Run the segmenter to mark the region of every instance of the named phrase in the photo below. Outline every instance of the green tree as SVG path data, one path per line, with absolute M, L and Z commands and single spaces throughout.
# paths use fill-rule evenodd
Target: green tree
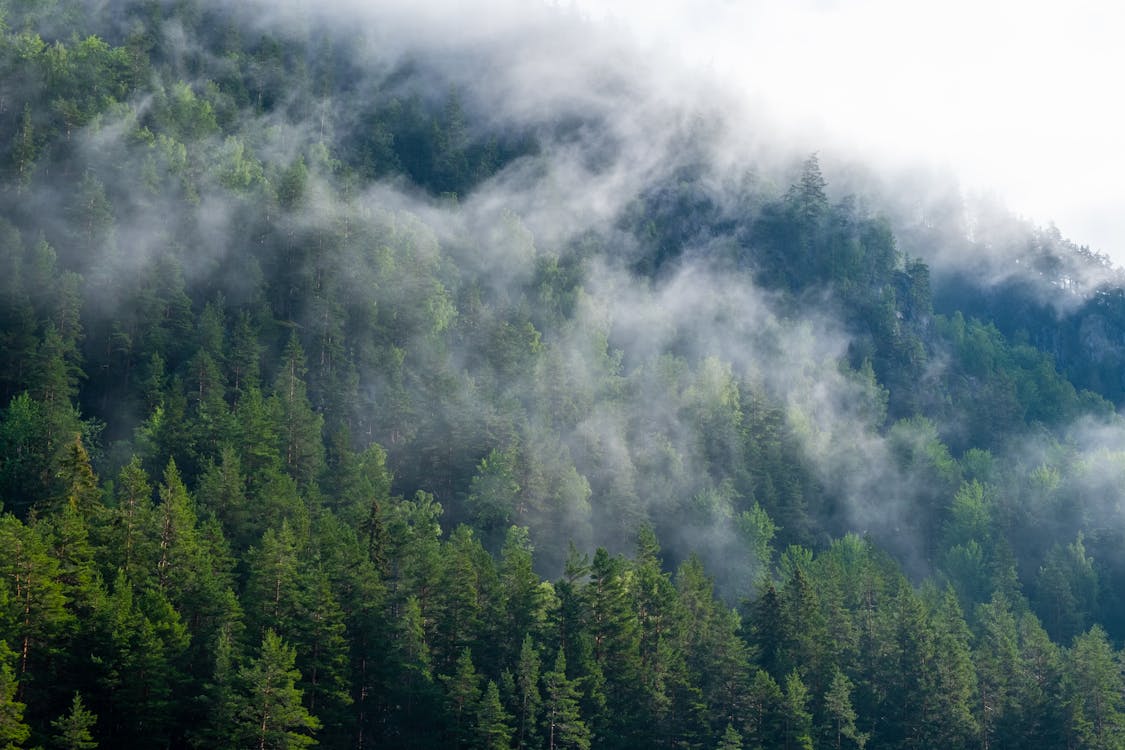
M 310 747 L 315 744 L 314 734 L 320 727 L 320 721 L 302 705 L 302 695 L 296 684 L 301 675 L 295 667 L 296 652 L 271 629 L 266 629 L 258 655 L 239 671 L 239 689 L 234 698 L 236 721 L 234 739 L 242 746 L 279 750 Z
M 743 750 L 743 742 L 742 737 L 734 727 L 733 725 L 728 723 L 725 729 L 722 737 L 717 747 L 717 750 Z
M 808 708 L 809 696 L 808 691 L 796 670 L 792 670 L 786 677 L 782 706 L 784 719 L 783 747 L 787 749 L 812 750 L 813 746 L 812 733 L 812 715 Z
M 786 741 L 789 718 L 784 711 L 785 696 L 780 687 L 769 673 L 761 669 L 755 669 L 751 679 L 746 703 L 748 709 L 745 721 L 744 738 L 751 747 L 759 746 L 764 747 L 775 746 Z
M 553 669 L 543 675 L 544 711 L 544 733 L 547 738 L 547 750 L 589 750 L 591 743 L 590 730 L 581 718 L 578 699 L 579 691 L 575 680 L 568 679 L 566 675 L 566 660 L 561 648 L 556 658 Z
M 16 750 L 30 737 L 30 728 L 24 721 L 23 715 L 26 705 L 16 699 L 18 687 L 13 668 L 14 655 L 5 641 L 0 640 L 0 750 Z
M 97 716 L 85 708 L 81 697 L 76 691 L 68 713 L 53 721 L 51 726 L 54 731 L 53 738 L 56 746 L 62 750 L 92 750 L 98 747 L 98 743 L 94 740 L 91 730 L 97 722 Z
M 1065 703 L 1068 710 L 1071 741 L 1084 748 L 1107 750 L 1125 745 L 1125 682 L 1122 678 L 1122 667 L 1119 655 L 1114 652 L 1104 631 L 1098 625 L 1075 639 L 1073 646 L 1068 653 L 1065 688 Z
M 539 688 L 540 657 L 530 635 L 526 635 L 522 644 L 515 676 L 516 704 L 516 728 L 515 737 L 517 750 L 536 746 L 538 739 L 539 712 L 542 700 Z
M 835 737 L 832 745 L 838 750 L 844 747 L 843 740 L 848 739 L 858 747 L 862 748 L 866 745 L 867 735 L 858 731 L 856 724 L 857 715 L 851 703 L 852 682 L 844 673 L 836 669 L 827 693 L 824 698 L 825 710 L 830 720 Z
M 441 678 L 445 684 L 451 713 L 453 720 L 452 734 L 457 747 L 465 747 L 469 745 L 475 730 L 473 723 L 474 716 L 473 710 L 480 698 L 480 679 L 475 669 L 470 649 L 464 648 L 457 660 L 455 674 Z
M 87 518 L 100 510 L 102 493 L 98 485 L 98 479 L 92 467 L 89 455 L 83 443 L 81 434 L 76 432 L 72 440 L 66 445 L 58 462 L 59 466 L 57 474 L 62 486 L 63 494 L 58 507 L 67 506 Z
M 512 735 L 511 718 L 503 708 L 497 684 L 490 679 L 479 702 L 476 712 L 475 725 L 476 735 L 473 747 L 482 750 L 509 750 Z
M 975 714 L 980 718 L 980 732 L 982 745 L 987 748 L 1005 744 L 1018 708 L 1015 704 L 1013 684 L 1021 672 L 1018 638 L 1015 621 L 1010 604 L 1002 594 L 996 592 L 989 603 L 977 606 L 977 617 L 979 633 L 973 654 L 978 676 L 978 709 Z
M 63 645 L 62 638 L 70 632 L 74 623 L 59 578 L 59 561 L 50 554 L 50 540 L 44 537 L 45 526 L 27 527 L 12 515 L 0 515 L 0 581 L 4 581 L 5 595 L 0 597 L 0 633 L 4 633 L 16 647 L 19 657 L 16 671 L 23 695 L 28 699 L 43 699 L 51 679 L 48 667 Z
M 105 567 L 110 570 L 121 569 L 125 574 L 133 576 L 143 575 L 143 565 L 138 566 L 138 560 L 144 560 L 154 555 L 146 547 L 147 541 L 143 532 L 152 522 L 152 487 L 139 459 L 135 454 L 119 473 L 116 489 L 116 502 L 109 514 L 108 528 L 103 529 L 99 550 L 105 559 Z
M 503 451 L 494 449 L 477 465 L 477 471 L 470 484 L 470 493 L 466 501 L 466 506 L 475 524 L 484 529 L 493 531 L 507 527 L 517 513 L 521 499 L 518 478 L 517 452 L 513 447 Z
M 295 333 L 287 344 L 282 360 L 281 369 L 274 383 L 273 396 L 279 406 L 279 447 L 285 470 L 303 486 L 309 486 L 318 479 L 325 466 L 325 456 L 323 440 L 323 417 L 313 411 L 307 396 L 305 378 L 306 373 L 305 354 Z

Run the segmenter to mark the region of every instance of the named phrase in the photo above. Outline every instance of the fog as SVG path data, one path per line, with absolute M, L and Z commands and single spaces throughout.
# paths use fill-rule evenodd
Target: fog
M 844 367 L 853 336 L 828 292 L 788 300 L 714 261 L 742 241 L 708 226 L 685 235 L 677 256 L 656 275 L 634 272 L 645 238 L 625 219 L 650 187 L 674 185 L 681 170 L 692 170 L 719 217 L 753 212 L 739 201 L 781 196 L 810 152 L 820 152 L 831 201 L 860 195 L 856 217 L 885 212 L 899 231 L 899 249 L 939 267 L 985 269 L 984 282 L 1023 272 L 1012 246 L 1039 230 L 996 204 L 1004 202 L 1038 222 L 1057 216 L 1034 214 L 1034 191 L 1070 186 L 1069 201 L 1083 193 L 1054 165 L 1058 152 L 1045 147 L 1034 180 L 1024 151 L 1035 136 L 1054 142 L 1070 121 L 1022 109 L 1031 92 L 1019 75 L 1042 76 L 1046 96 L 1056 73 L 1020 61 L 1048 29 L 1041 9 L 1032 7 L 1018 39 L 998 32 L 1003 16 L 989 9 L 969 24 L 967 4 L 912 14 L 891 3 L 706 4 L 550 6 L 526 2 L 340 3 L 249 3 L 231 11 L 249 28 L 301 38 L 326 32 L 339 40 L 341 89 L 304 102 L 308 88 L 279 86 L 279 104 L 261 112 L 247 108 L 193 147 L 217 155 L 218 171 L 192 174 L 169 140 L 154 151 L 132 133 L 154 103 L 144 98 L 74 134 L 75 151 L 108 190 L 113 226 L 84 248 L 81 263 L 108 268 L 90 277 L 91 310 L 112 319 L 123 286 L 186 236 L 196 243 L 181 264 L 190 284 L 215 281 L 236 306 L 252 293 L 263 270 L 241 263 L 247 245 L 276 230 L 279 267 L 294 278 L 311 269 L 341 296 L 330 303 L 391 311 L 397 337 L 360 376 L 362 411 L 354 421 L 385 442 L 404 488 L 432 490 L 451 508 L 467 494 L 433 476 L 435 446 L 414 444 L 415 431 L 429 429 L 460 462 L 435 473 L 469 473 L 490 448 L 518 450 L 536 474 L 540 502 L 514 519 L 537 528 L 545 573 L 557 574 L 567 541 L 627 551 L 638 520 L 657 519 L 674 556 L 701 549 L 725 593 L 745 594 L 764 561 L 749 559 L 737 520 L 758 498 L 732 491 L 733 478 L 711 470 L 705 442 L 713 425 L 750 418 L 752 397 L 765 399 L 798 449 L 821 517 L 820 534 L 866 533 L 895 552 L 913 574 L 927 574 L 934 530 L 917 524 L 916 507 L 944 508 L 955 486 L 938 485 L 924 457 L 947 426 L 916 422 L 887 429 L 885 394 L 869 377 Z M 343 191 L 330 165 L 337 139 L 362 130 L 388 94 L 424 94 L 435 109 L 454 94 L 463 106 L 467 140 L 496 132 L 533 135 L 537 146 L 451 200 L 393 175 Z M 576 253 L 577 299 L 561 320 L 535 309 L 542 349 L 532 367 L 489 362 L 488 337 L 450 337 L 461 295 L 480 294 L 492 305 L 476 330 L 489 331 L 537 306 L 536 269 Z M 252 230 L 242 226 L 249 198 L 228 186 L 226 168 L 267 171 L 266 201 L 298 158 L 309 162 L 308 184 L 300 201 Z M 41 175 L 23 204 L 55 242 L 73 241 L 68 208 L 76 202 L 71 175 Z M 163 54 L 191 88 L 208 86 L 191 71 L 222 66 L 186 30 L 167 25 Z M 525 405 L 519 424 L 503 424 L 478 443 L 508 401 Z M 147 188 L 131 176 L 155 167 L 187 174 Z M 939 379 L 948 362 L 936 351 L 918 387 Z M 297 325 L 308 299 L 283 304 L 284 326 Z M 470 425 L 461 436 L 440 433 L 444 425 Z M 980 188 L 998 190 L 1000 200 L 974 197 Z M 743 423 L 721 438 L 735 445 Z M 1075 281 L 1081 291 L 1097 286 L 1095 278 Z M 1064 232 L 1085 239 L 1058 214 Z M 452 520 L 470 520 L 465 509 L 453 509 Z M 384 363 L 401 356 L 403 373 Z
M 1046 2 L 940 2 L 902 3 L 891 0 L 808 0 L 781 4 L 757 1 L 667 2 L 578 2 L 584 13 L 656 49 L 681 56 L 685 63 L 706 70 L 761 111 L 778 128 L 820 149 L 835 148 L 891 171 L 920 167 L 949 171 L 967 194 L 985 195 L 1041 226 L 1053 223 L 1077 243 L 1107 254 L 1119 265 L 1125 262 L 1125 205 L 1120 197 L 1120 175 L 1125 172 L 1125 151 L 1119 147 L 1125 112 L 1114 92 L 1116 73 L 1125 67 L 1125 51 L 1119 42 L 1125 11 L 1115 5 L 1087 0 L 1062 6 Z

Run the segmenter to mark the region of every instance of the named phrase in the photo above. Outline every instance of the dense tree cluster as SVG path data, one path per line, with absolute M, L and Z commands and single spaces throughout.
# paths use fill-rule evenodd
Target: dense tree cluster
M 1115 429 L 1113 366 L 1050 345 L 985 309 L 959 308 L 949 286 L 933 305 L 929 267 L 901 252 L 890 222 L 831 192 L 814 155 L 780 192 L 748 170 L 735 186 L 715 178 L 698 143 L 630 199 L 614 221 L 556 239 L 510 211 L 478 212 L 464 204 L 515 163 L 549 172 L 550 147 L 599 127 L 598 117 L 539 126 L 495 121 L 421 59 L 398 60 L 375 76 L 362 62 L 360 38 L 329 25 L 259 25 L 216 3 L 0 1 L 0 748 L 65 747 L 851 748 L 1125 747 L 1123 527 L 1105 520 L 1120 509 L 1125 452 L 1108 443 L 1095 450 L 1067 431 L 1074 424 Z M 838 347 L 823 346 L 817 315 L 837 321 Z M 870 452 L 841 452 L 845 437 Z M 1088 304 L 1112 308 L 1108 290 Z

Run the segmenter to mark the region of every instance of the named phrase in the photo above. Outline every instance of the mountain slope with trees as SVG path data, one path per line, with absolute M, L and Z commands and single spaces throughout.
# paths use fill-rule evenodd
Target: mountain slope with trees
M 835 194 L 815 153 L 768 162 L 730 149 L 738 127 L 710 105 L 668 104 L 647 79 L 630 77 L 630 53 L 590 68 L 531 65 L 593 30 L 562 10 L 503 39 L 438 44 L 392 13 L 350 16 L 284 5 L 271 17 L 210 2 L 9 0 L 0 6 L 0 748 L 13 747 L 904 748 L 1125 746 L 1123 440 L 1115 275 L 1104 268 L 1081 290 L 1067 281 L 1103 260 L 1049 232 L 1034 233 L 1021 271 L 977 294 L 971 271 L 932 273 L 927 258 L 976 238 L 906 226 L 859 196 Z

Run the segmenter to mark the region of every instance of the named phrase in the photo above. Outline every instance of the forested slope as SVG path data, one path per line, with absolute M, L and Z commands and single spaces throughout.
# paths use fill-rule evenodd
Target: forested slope
M 227 6 L 208 2 L 7 0 L 0 16 L 0 747 L 455 747 L 470 748 L 1125 747 L 1122 481 L 1125 468 L 1116 278 L 1100 258 L 1047 231 L 1029 230 L 1008 276 L 930 269 L 927 259 L 990 249 L 952 227 L 913 227 L 861 196 L 835 194 L 816 155 L 739 150 L 741 124 L 710 102 L 671 102 L 633 57 L 570 13 L 545 7 L 526 26 L 473 29 L 437 42 L 399 9 Z M 1096 283 L 1074 284 L 1075 268 L 1096 268 Z

